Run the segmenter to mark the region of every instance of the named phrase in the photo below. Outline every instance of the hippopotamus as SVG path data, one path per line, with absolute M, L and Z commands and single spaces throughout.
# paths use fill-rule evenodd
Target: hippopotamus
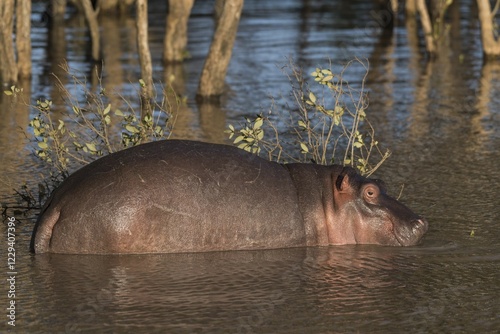
M 43 206 L 32 235 L 31 250 L 36 253 L 103 254 L 197 252 L 356 244 L 372 244 L 396 246 L 408 246 L 418 244 L 428 227 L 427 221 L 387 194 L 383 181 L 366 178 L 357 173 L 355 169 L 338 165 L 325 166 L 311 163 L 297 163 L 281 164 L 267 160 L 233 146 L 182 140 L 165 140 L 143 144 L 107 155 L 81 168 L 64 180 Z

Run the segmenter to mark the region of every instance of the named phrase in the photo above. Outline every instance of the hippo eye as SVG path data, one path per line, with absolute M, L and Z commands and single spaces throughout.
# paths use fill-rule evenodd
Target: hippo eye
M 369 184 L 368 186 L 367 184 L 363 190 L 363 194 L 364 198 L 367 202 L 372 203 L 376 200 L 380 192 L 379 188 L 375 185 L 373 184 Z

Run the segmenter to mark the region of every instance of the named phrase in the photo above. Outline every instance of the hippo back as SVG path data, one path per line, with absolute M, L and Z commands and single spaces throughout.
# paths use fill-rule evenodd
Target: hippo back
M 37 223 L 38 230 L 45 220 L 54 222 L 49 244 L 40 247 L 52 252 L 65 253 L 123 253 L 184 252 L 291 247 L 305 245 L 305 233 L 301 214 L 299 210 L 296 190 L 288 172 L 282 165 L 262 159 L 234 147 L 179 140 L 170 140 L 144 144 L 106 156 L 84 167 L 73 174 L 56 190 Z

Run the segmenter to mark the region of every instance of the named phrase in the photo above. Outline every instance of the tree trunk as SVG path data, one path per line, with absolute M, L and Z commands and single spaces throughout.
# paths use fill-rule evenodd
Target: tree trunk
M 453 2 L 453 0 L 431 0 L 431 7 L 434 39 L 438 42 L 436 46 L 439 47 L 443 39 L 447 37 L 447 31 L 445 23 L 445 16 L 447 11 L 449 7 Z
M 150 100 L 152 96 L 153 89 L 152 68 L 152 64 L 150 51 L 148 41 L 148 25 L 147 0 L 137 0 L 137 14 L 136 18 L 137 40 L 139 58 L 141 69 L 141 74 L 143 82 L 141 86 L 142 106 L 143 106 L 142 117 L 146 116 L 147 114 L 151 115 L 151 105 Z
M 407 0 L 405 4 L 405 9 L 406 17 L 411 18 L 411 17 L 415 17 L 417 14 L 416 0 Z
M 0 3 L 0 65 L 1 71 L 0 75 L 1 83 L 9 83 L 9 84 L 17 82 L 18 75 L 12 36 L 13 34 L 13 21 L 15 0 L 2 0 Z
M 489 0 L 477 0 L 479 20 L 480 20 L 481 32 L 481 36 L 483 48 L 483 53 L 486 58 L 496 58 L 500 56 L 500 42 L 494 38 L 494 33 L 493 18 L 490 5 Z
M 49 83 L 56 87 L 60 86 L 64 87 L 68 83 L 69 79 L 68 73 L 65 70 L 67 63 L 65 59 L 67 56 L 67 38 L 65 22 L 62 15 L 50 25 L 48 30 L 47 49 L 47 58 L 50 65 L 48 71 L 54 75 L 49 75 Z M 60 89 L 54 89 L 51 95 L 51 99 L 54 105 L 63 105 L 66 103 L 64 94 L 61 94 Z
M 216 27 L 211 46 L 202 72 L 198 89 L 198 96 L 202 98 L 208 98 L 220 96 L 223 92 L 224 86 L 224 81 L 231 57 L 240 17 L 243 6 L 243 0 L 216 0 L 216 6 L 221 6 L 222 10 L 219 18 L 216 23 Z
M 119 4 L 119 0 L 99 0 L 97 8 L 99 8 L 99 11 L 101 11 L 105 13 L 117 12 Z
M 189 17 L 194 1 L 195 0 L 169 0 L 169 8 L 166 23 L 166 31 L 164 43 L 164 53 L 163 57 L 165 62 L 181 62 L 185 57 L 184 53 L 186 49 L 188 39 L 187 36 L 187 26 Z
M 51 3 L 51 11 L 50 16 L 51 14 L 51 21 L 52 19 L 55 23 L 59 22 L 64 19 L 64 15 L 66 10 L 67 4 L 67 0 L 52 0 Z
M 390 0 L 391 10 L 392 11 L 394 24 L 395 24 L 397 19 L 398 5 L 398 0 Z
M 424 32 L 427 52 L 432 56 L 435 56 L 435 47 L 432 26 L 425 0 L 416 0 L 416 4 L 418 12 L 419 12 L 423 30 Z
M 93 60 L 96 61 L 100 60 L 100 37 L 99 26 L 97 18 L 98 13 L 94 9 L 92 5 L 91 0 L 81 0 L 82 5 L 84 12 L 85 17 L 89 26 L 90 33 L 91 37 L 92 51 L 91 55 Z
M 120 0 L 118 5 L 119 5 L 120 16 L 121 15 L 125 15 L 130 9 L 134 4 L 135 0 Z
M 26 79 L 31 77 L 31 70 L 32 66 L 31 59 L 31 40 L 30 36 L 31 28 L 31 0 L 17 0 L 16 17 L 16 40 L 18 60 L 17 58 L 18 75 L 20 79 Z
M 121 39 L 123 32 L 122 28 L 124 21 L 121 17 L 115 16 L 107 16 L 101 20 L 101 25 L 102 55 L 106 74 L 102 79 L 104 86 L 108 92 L 120 91 L 123 86 L 123 83 L 127 81 L 124 77 L 124 73 L 125 69 L 121 60 L 124 53 Z M 114 108 L 117 108 L 124 103 L 121 98 L 115 94 L 109 94 L 108 97 L 110 102 Z M 127 30 L 127 43 L 129 42 L 130 32 Z M 135 35 L 132 40 L 135 44 Z

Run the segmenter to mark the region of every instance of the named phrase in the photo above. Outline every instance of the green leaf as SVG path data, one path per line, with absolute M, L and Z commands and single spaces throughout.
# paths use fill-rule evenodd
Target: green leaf
M 45 142 L 38 142 L 38 146 L 42 149 L 44 150 L 48 148 L 48 144 Z
M 13 92 L 8 90 L 5 90 L 4 93 L 5 94 L 9 96 L 13 95 Z
M 52 104 L 51 101 L 46 100 L 44 101 L 39 104 L 42 109 L 48 109 L 51 105 Z
M 263 124 L 263 119 L 259 117 L 260 118 L 257 118 L 253 126 L 254 131 L 256 129 L 257 129 L 261 128 Z
M 86 147 L 91 151 L 93 152 L 97 152 L 97 150 L 94 143 L 85 143 Z
M 309 150 L 306 144 L 301 142 L 300 144 L 301 150 L 302 148 L 302 153 L 309 153 Z
M 65 125 L 64 121 L 60 120 L 59 119 L 59 123 L 58 130 L 61 130 Z
M 135 127 L 131 125 L 126 125 L 125 127 L 127 131 L 131 132 L 132 133 L 139 133 L 140 131 Z
M 111 104 L 108 104 L 106 108 L 104 109 L 103 114 L 103 115 L 107 115 L 110 111 L 111 109 Z
M 116 116 L 124 117 L 125 115 L 118 109 L 116 109 L 114 113 L 115 113 Z
M 307 129 L 307 126 L 305 122 L 301 120 L 299 120 L 298 123 L 299 127 L 304 128 L 302 129 Z
M 233 143 L 235 144 L 240 142 L 246 138 L 243 136 L 238 136 L 234 141 Z M 246 145 L 245 143 L 244 145 Z
M 363 109 L 359 109 L 361 110 L 358 110 L 358 113 L 359 117 L 363 119 L 366 118 L 366 114 L 364 110 Z
M 316 103 L 316 96 L 312 93 L 314 92 L 310 92 L 309 95 L 309 99 L 312 103 Z
M 106 115 L 104 118 L 104 120 L 105 124 L 109 125 L 111 122 L 111 120 L 110 115 Z

